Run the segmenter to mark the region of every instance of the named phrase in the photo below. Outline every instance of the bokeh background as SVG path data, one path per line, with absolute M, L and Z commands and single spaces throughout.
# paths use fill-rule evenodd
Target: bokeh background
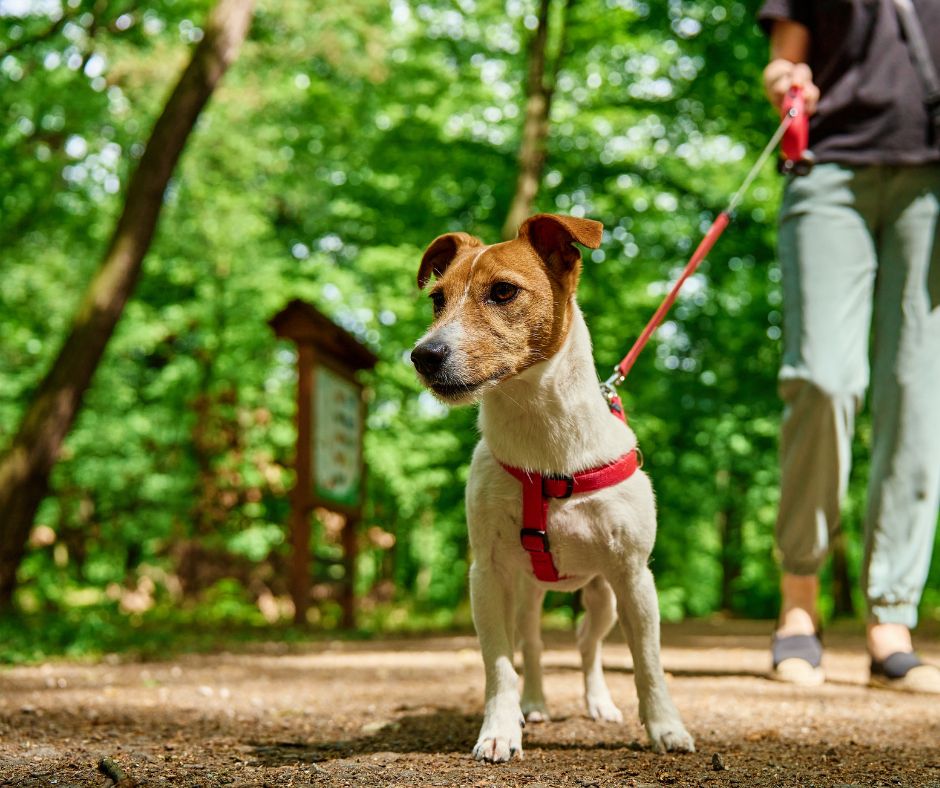
M 431 318 L 431 306 L 413 282 L 422 249 L 439 233 L 460 229 L 497 241 L 516 188 L 527 87 L 540 4 L 532 0 L 348 0 L 342 3 L 265 0 L 259 4 L 247 42 L 199 121 L 165 194 L 160 224 L 141 275 L 61 453 L 20 565 L 14 606 L 0 614 L 0 661 L 202 645 L 238 638 L 331 636 L 339 621 L 341 518 L 318 510 L 311 540 L 312 603 L 306 632 L 289 625 L 287 519 L 294 437 L 294 346 L 275 338 L 266 321 L 292 298 L 309 300 L 381 356 L 368 384 L 368 484 L 357 577 L 360 634 L 468 627 L 463 487 L 476 431 L 472 409 L 446 410 L 418 386 L 407 352 Z M 554 0 L 548 3 L 546 83 L 553 89 L 546 156 L 533 209 L 596 218 L 606 225 L 602 248 L 586 254 L 579 295 L 603 376 L 629 346 L 777 124 L 759 89 L 768 46 L 754 23 L 758 2 Z M 42 376 L 52 364 L 121 211 L 126 185 L 164 102 L 199 40 L 210 4 L 201 0 L 0 0 L 0 452 L 10 442 Z M 781 291 L 773 228 L 782 180 L 768 165 L 709 259 L 695 276 L 627 381 L 624 399 L 657 491 L 661 523 L 653 563 L 664 617 L 774 616 L 777 598 L 772 533 L 778 492 L 776 370 L 780 356 Z M 860 523 L 870 424 L 862 417 L 841 543 L 826 574 L 826 615 L 859 615 Z M 940 618 L 940 560 L 935 560 L 921 615 Z M 577 602 L 559 594 L 549 598 L 549 624 L 567 626 Z

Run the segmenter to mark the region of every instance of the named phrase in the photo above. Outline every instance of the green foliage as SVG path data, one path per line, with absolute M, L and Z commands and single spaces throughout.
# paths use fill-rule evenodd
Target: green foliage
M 257 599 L 284 598 L 295 379 L 293 349 L 275 339 L 265 322 L 292 297 L 307 299 L 374 348 L 381 358 L 369 382 L 368 490 L 358 582 L 369 627 L 438 626 L 466 622 L 465 581 L 468 558 L 462 489 L 476 432 L 471 410 L 446 411 L 419 387 L 405 355 L 430 318 L 430 308 L 413 283 L 422 248 L 442 231 L 462 229 L 495 241 L 514 188 L 532 2 L 365 0 L 311 7 L 300 0 L 262 2 L 247 46 L 209 105 L 166 195 L 164 213 L 143 274 L 70 435 L 21 572 L 21 604 L 50 627 L 43 642 L 69 653 L 98 653 L 125 645 L 126 616 L 158 631 L 180 599 L 196 605 L 190 621 L 262 626 Z M 602 247 L 586 258 L 580 293 L 602 371 L 614 365 L 776 124 L 757 87 L 767 48 L 753 21 L 756 3 L 574 3 L 554 104 L 548 163 L 537 209 L 595 216 L 607 226 Z M 0 40 L 18 47 L 0 58 L 0 446 L 8 441 L 38 379 L 50 363 L 116 218 L 123 186 L 207 11 L 208 2 L 98 3 L 72 0 L 65 25 L 49 36 L 46 15 L 0 16 Z M 742 615 L 773 615 L 776 601 L 772 532 L 777 492 L 775 375 L 779 354 L 781 296 L 773 246 L 779 182 L 768 168 L 632 373 L 624 394 L 659 496 L 660 530 L 653 565 L 667 619 L 728 609 Z M 313 565 L 323 628 L 338 620 L 334 591 L 342 576 L 336 533 L 325 520 L 315 525 Z M 847 513 L 849 566 L 857 573 L 866 449 L 860 444 Z M 13 623 L 4 622 L 5 660 L 32 654 Z M 150 600 L 149 613 L 130 614 L 117 603 L 132 591 Z M 567 597 L 550 603 L 559 623 L 571 618 Z M 78 607 L 75 595 L 92 592 L 95 605 Z M 932 590 L 924 607 L 940 605 Z

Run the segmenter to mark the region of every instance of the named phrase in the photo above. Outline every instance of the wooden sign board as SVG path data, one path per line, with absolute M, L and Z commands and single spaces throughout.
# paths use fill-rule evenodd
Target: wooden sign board
M 311 305 L 295 299 L 269 321 L 277 336 L 293 340 L 297 346 L 298 382 L 296 422 L 297 426 L 297 446 L 294 463 L 296 480 L 291 496 L 291 539 L 292 551 L 291 586 L 295 623 L 304 624 L 310 595 L 310 557 L 311 513 L 315 505 L 339 512 L 347 517 L 343 532 L 344 563 L 346 568 L 342 601 L 344 626 L 353 627 L 355 607 L 353 593 L 356 550 L 356 527 L 361 511 L 365 474 L 362 446 L 365 423 L 363 388 L 355 376 L 358 371 L 373 368 L 378 360 L 374 353 Z

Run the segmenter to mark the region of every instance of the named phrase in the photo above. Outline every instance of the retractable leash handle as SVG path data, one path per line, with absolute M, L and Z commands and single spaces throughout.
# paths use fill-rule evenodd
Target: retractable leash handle
M 624 380 L 641 352 L 675 301 L 685 281 L 692 275 L 731 221 L 734 212 L 752 183 L 772 153 L 799 117 L 805 125 L 805 114 L 802 108 L 802 91 L 796 88 L 792 100 L 799 100 L 799 105 L 784 106 L 783 116 L 776 130 L 727 206 L 714 220 L 697 247 L 682 273 L 633 345 L 629 352 L 615 368 L 613 374 L 601 384 L 601 389 L 615 415 L 623 418 L 623 408 L 616 389 Z M 794 153 L 802 140 L 803 161 L 806 159 L 805 145 L 808 139 L 808 130 L 794 136 L 794 146 L 789 149 Z
M 807 150 L 809 141 L 809 120 L 805 110 L 803 90 L 798 86 L 793 86 L 788 90 L 782 105 L 782 117 L 792 119 L 781 140 L 781 155 L 778 168 L 782 174 L 805 175 L 812 169 L 814 162 L 812 154 Z

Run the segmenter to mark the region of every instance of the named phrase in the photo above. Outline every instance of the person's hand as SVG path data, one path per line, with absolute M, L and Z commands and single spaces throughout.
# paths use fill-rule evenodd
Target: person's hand
M 819 98 L 819 88 L 813 83 L 812 70 L 804 63 L 794 63 L 781 57 L 771 61 L 764 70 L 763 79 L 765 92 L 770 102 L 779 113 L 785 96 L 790 88 L 795 86 L 803 88 L 804 105 L 807 116 L 815 113 Z

